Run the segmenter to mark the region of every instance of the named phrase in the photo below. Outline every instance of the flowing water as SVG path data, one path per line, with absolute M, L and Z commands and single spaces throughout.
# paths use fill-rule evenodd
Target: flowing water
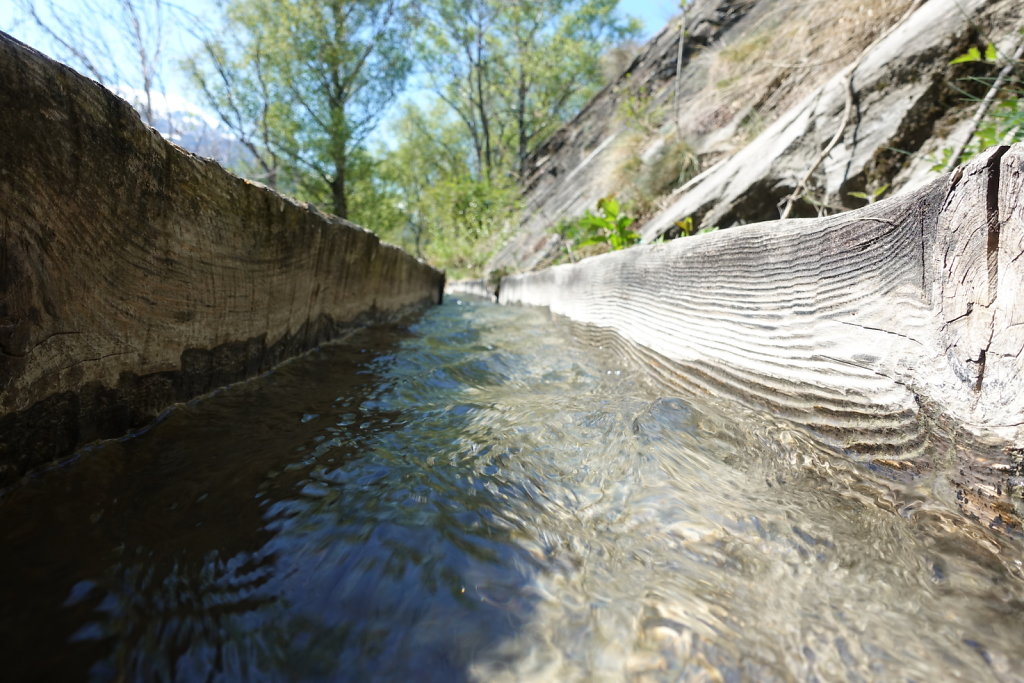
M 263 377 L 175 409 L 144 434 L 99 446 L 16 487 L 0 499 L 0 650 L 5 680 L 852 680 L 1021 680 L 1024 675 L 1024 552 L 1019 541 L 985 529 L 960 515 L 943 471 L 904 480 L 823 446 L 797 427 L 729 404 L 661 395 L 636 367 L 577 339 L 569 326 L 538 310 L 452 302 L 430 311 L 410 329 L 375 330 L 309 354 Z

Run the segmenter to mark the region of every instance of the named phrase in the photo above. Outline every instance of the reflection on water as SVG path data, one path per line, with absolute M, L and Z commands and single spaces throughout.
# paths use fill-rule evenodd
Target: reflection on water
M 575 341 L 570 328 L 536 311 L 454 302 L 431 311 L 410 330 L 380 330 L 316 352 L 269 375 L 176 410 L 143 436 L 105 445 L 12 490 L 0 502 L 0 629 L 6 679 L 307 680 L 855 680 L 1016 679 L 1024 669 L 1024 553 L 1017 541 L 987 531 L 958 514 L 945 474 L 937 470 L 904 481 L 828 450 L 801 430 L 761 414 L 707 401 L 664 396 L 625 362 Z

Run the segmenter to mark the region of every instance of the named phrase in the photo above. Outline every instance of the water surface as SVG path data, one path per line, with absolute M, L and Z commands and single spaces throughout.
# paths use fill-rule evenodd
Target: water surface
M 1020 680 L 1024 669 L 1024 554 L 1018 541 L 983 528 L 960 514 L 942 468 L 910 479 L 857 462 L 792 425 L 724 402 L 666 395 L 625 359 L 576 339 L 570 327 L 537 310 L 453 301 L 430 311 L 412 327 L 375 330 L 314 352 L 263 377 L 177 409 L 142 435 L 102 445 L 19 485 L 0 499 L 0 646 L 7 680 L 866 680 Z

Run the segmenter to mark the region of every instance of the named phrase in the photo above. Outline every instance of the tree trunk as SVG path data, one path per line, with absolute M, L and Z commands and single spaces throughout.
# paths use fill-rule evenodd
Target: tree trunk
M 492 151 L 489 115 L 486 107 L 485 96 L 485 79 L 484 72 L 485 66 L 482 27 L 477 37 L 477 54 L 478 62 L 476 66 L 476 101 L 480 121 L 484 158 L 484 178 L 489 182 L 492 177 L 493 156 Z
M 517 128 L 518 148 L 517 171 L 520 182 L 525 181 L 526 161 L 528 150 L 527 115 L 526 110 L 528 90 L 525 69 L 520 62 L 519 71 L 519 78 L 517 94 Z
M 347 192 L 346 183 L 346 167 L 344 157 L 335 161 L 335 175 L 330 184 L 332 195 L 333 213 L 341 218 L 348 218 Z

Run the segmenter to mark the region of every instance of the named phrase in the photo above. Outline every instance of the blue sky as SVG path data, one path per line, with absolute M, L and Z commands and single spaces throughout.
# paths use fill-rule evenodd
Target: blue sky
M 680 11 L 678 0 L 620 0 L 620 11 L 626 14 L 640 18 L 644 22 L 645 32 L 645 38 L 650 38 L 665 25 L 668 21 Z
M 650 38 L 668 22 L 679 10 L 679 0 L 620 0 L 619 12 L 641 19 L 644 26 L 644 39 Z M 0 0 L 0 30 L 10 32 L 17 38 L 46 53 L 54 52 L 53 47 L 31 23 L 23 22 L 20 27 L 16 25 L 19 14 L 16 9 L 14 0 Z M 168 94 L 175 99 L 188 97 L 190 92 L 181 78 L 167 69 L 166 81 L 163 85 Z M 182 7 L 200 16 L 208 14 L 215 0 L 166 0 L 166 4 Z M 186 39 L 172 44 L 167 59 L 167 66 L 171 65 L 192 46 Z M 56 0 L 57 6 L 72 11 L 81 8 L 81 0 Z M 115 0 L 93 0 L 95 4 L 116 5 Z
M 667 23 L 670 18 L 679 11 L 679 0 L 620 0 L 619 8 L 622 13 L 637 17 L 643 22 L 645 30 L 645 38 L 649 38 Z M 18 15 L 14 0 L 0 0 L 0 30 L 10 31 L 14 25 Z M 200 15 L 208 11 L 214 0 L 170 0 L 169 4 L 177 5 Z M 24 27 L 15 32 L 15 36 L 31 44 L 33 39 L 38 40 L 38 34 L 29 27 Z M 61 7 L 72 10 L 81 5 L 79 0 L 60 0 L 56 3 Z M 32 45 L 45 51 L 46 45 Z M 114 5 L 113 0 L 109 4 Z

